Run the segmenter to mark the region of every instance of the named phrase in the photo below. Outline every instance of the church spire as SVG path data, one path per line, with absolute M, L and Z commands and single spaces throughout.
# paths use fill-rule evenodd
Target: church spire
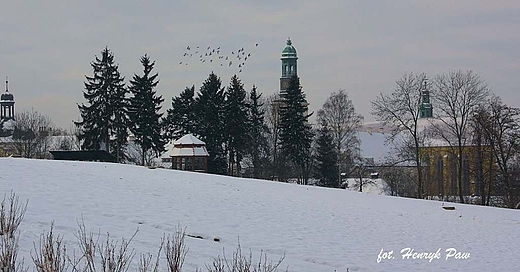
M 8 77 L 6 77 L 6 89 L 5 93 L 1 94 L 0 99 L 0 120 L 4 121 L 6 120 L 13 119 L 14 121 L 14 98 L 13 94 L 9 93 L 8 86 Z
M 427 87 L 428 86 L 426 77 L 423 83 L 423 87 L 421 93 L 421 102 L 419 116 L 421 118 L 431 118 L 433 115 L 433 108 L 430 102 L 430 93 Z

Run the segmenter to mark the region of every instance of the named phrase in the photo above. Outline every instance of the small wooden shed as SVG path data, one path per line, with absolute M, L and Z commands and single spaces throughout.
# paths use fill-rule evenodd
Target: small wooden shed
M 184 170 L 188 171 L 192 171 L 207 172 L 207 159 L 209 155 L 206 148 L 206 144 L 195 136 L 191 134 L 187 134 L 174 142 L 172 147 L 169 152 L 172 159 L 172 169 Z

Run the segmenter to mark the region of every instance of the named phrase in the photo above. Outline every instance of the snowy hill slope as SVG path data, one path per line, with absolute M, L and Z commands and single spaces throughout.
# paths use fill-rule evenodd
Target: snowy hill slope
M 139 231 L 132 245 L 138 252 L 156 252 L 161 235 L 173 232 L 178 224 L 186 226 L 188 235 L 201 235 L 204 239 L 187 238 L 188 253 L 184 271 L 194 271 L 197 267 L 202 268 L 225 249 L 228 257 L 236 247 L 238 236 L 243 249 L 251 248 L 255 257 L 263 250 L 275 261 L 285 253 L 284 268 L 289 265 L 289 271 L 377 271 L 520 271 L 518 248 L 520 241 L 520 211 L 455 204 L 456 211 L 443 210 L 440 202 L 417 200 L 366 194 L 337 189 L 330 189 L 212 175 L 116 164 L 36 160 L 1 158 L 0 163 L 0 193 L 4 194 L 14 190 L 22 200 L 29 199 L 28 209 L 21 227 L 21 253 L 26 263 L 30 263 L 30 251 L 42 232 L 48 230 L 51 220 L 55 221 L 55 232 L 64 235 L 64 240 L 73 247 L 76 240 L 73 234 L 77 229 L 77 220 L 83 216 L 87 229 L 101 229 L 101 233 L 110 232 L 111 236 L 129 238 L 138 227 Z M 411 247 L 417 252 L 435 252 L 440 248 L 440 259 L 402 259 L 400 250 Z M 471 253 L 468 260 L 446 258 L 448 248 L 454 248 L 459 252 Z M 394 259 L 376 262 L 382 249 L 386 251 L 393 250 Z M 217 236 L 221 242 L 213 241 Z

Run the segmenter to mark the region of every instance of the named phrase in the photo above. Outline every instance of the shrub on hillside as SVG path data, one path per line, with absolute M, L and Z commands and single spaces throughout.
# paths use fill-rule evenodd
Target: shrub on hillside
M 39 244 L 33 243 L 35 249 L 30 253 L 37 272 L 62 272 L 66 271 L 81 272 L 127 272 L 136 253 L 134 249 L 130 249 L 130 245 L 137 234 L 138 230 L 128 239 L 122 238 L 120 242 L 116 241 L 110 237 L 110 232 L 106 236 L 106 240 L 100 243 L 100 232 L 95 233 L 87 230 L 83 219 L 77 222 L 79 228 L 75 235 L 78 241 L 79 249 L 79 256 L 73 251 L 73 255 L 69 256 L 63 241 L 63 236 L 54 234 L 54 222 L 51 222 L 50 230 L 41 234 Z M 24 272 L 28 270 L 22 261 L 17 261 L 18 253 L 19 228 L 27 209 L 28 201 L 24 204 L 19 202 L 19 197 L 12 191 L 7 199 L 5 195 L 0 207 L 0 272 Z M 163 236 L 154 262 L 152 262 L 153 257 L 151 253 L 141 254 L 137 267 L 138 272 L 158 272 L 163 248 L 168 272 L 181 272 L 188 250 L 185 243 L 186 229 L 178 226 L 173 235 Z M 227 259 L 224 252 L 223 257 L 217 256 L 212 263 L 205 265 L 208 272 L 276 272 L 284 259 L 284 255 L 276 262 L 269 261 L 265 252 L 261 251 L 258 263 L 253 264 L 253 255 L 251 249 L 248 255 L 243 255 L 239 241 L 238 246 L 231 259 Z M 203 272 L 200 268 L 196 272 Z

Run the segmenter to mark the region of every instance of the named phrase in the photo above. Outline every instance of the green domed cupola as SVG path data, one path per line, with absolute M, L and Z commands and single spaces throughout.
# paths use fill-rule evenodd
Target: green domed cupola
M 292 42 L 289 37 L 289 39 L 287 41 L 286 45 L 282 52 L 282 59 L 286 58 L 290 58 L 292 57 L 297 58 L 297 54 L 296 50 L 293 45 L 292 47 Z
M 282 65 L 282 71 L 280 81 L 280 90 L 283 91 L 287 89 L 289 81 L 292 76 L 297 76 L 297 59 L 298 59 L 296 50 L 292 44 L 291 38 L 288 38 L 286 45 L 282 51 L 281 57 Z

